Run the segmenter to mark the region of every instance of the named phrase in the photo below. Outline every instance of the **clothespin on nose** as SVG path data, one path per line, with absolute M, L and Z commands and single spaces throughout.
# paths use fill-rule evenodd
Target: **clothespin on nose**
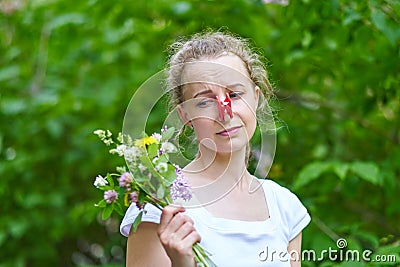
M 230 93 L 226 93 L 226 97 L 224 101 L 221 101 L 219 97 L 217 95 L 216 97 L 218 104 L 219 117 L 220 121 L 224 121 L 225 115 L 225 110 L 230 117 L 231 118 L 233 117 L 231 104 L 231 100 L 229 94 Z

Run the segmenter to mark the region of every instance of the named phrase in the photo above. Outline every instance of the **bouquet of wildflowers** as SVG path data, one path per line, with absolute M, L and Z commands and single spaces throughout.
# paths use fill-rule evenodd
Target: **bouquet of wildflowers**
M 95 205 L 103 209 L 102 219 L 105 220 L 115 211 L 122 216 L 129 205 L 133 204 L 137 206 L 140 211 L 132 226 L 135 232 L 138 226 L 141 222 L 143 213 L 145 212 L 144 207 L 148 202 L 161 209 L 179 198 L 187 201 L 191 199 L 192 195 L 189 183 L 184 177 L 180 167 L 169 162 L 169 154 L 178 152 L 177 147 L 168 140 L 172 138 L 175 129 L 164 127 L 160 133 L 154 133 L 150 136 L 144 135 L 141 139 L 133 140 L 130 136 L 121 134 L 114 140 L 111 131 L 97 130 L 93 132 L 108 146 L 114 146 L 109 152 L 125 158 L 126 166 L 121 167 L 117 167 L 117 173 L 109 173 L 104 177 L 100 175 L 96 177 L 94 184 L 98 189 L 104 191 L 104 197 Z M 197 243 L 192 247 L 198 266 L 216 266 L 209 257 L 209 253 Z

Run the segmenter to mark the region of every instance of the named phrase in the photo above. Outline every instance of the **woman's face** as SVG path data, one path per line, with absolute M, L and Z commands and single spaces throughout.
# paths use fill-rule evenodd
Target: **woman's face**
M 188 122 L 192 124 L 199 143 L 201 145 L 220 153 L 228 153 L 242 149 L 244 149 L 254 133 L 256 126 L 256 115 L 255 113 L 258 101 L 259 88 L 251 81 L 247 69 L 241 59 L 235 55 L 224 55 L 217 58 L 194 62 L 185 65 L 182 77 L 183 81 L 183 95 L 184 101 L 178 108 L 179 113 L 184 122 Z M 232 118 L 223 105 L 217 101 L 217 97 L 223 102 L 226 98 L 226 94 L 228 94 L 231 102 Z

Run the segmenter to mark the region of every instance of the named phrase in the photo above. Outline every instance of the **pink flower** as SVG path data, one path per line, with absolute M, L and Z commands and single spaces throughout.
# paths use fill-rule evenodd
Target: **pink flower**
M 131 173 L 127 172 L 126 172 L 122 174 L 119 179 L 119 186 L 124 187 L 129 190 L 132 182 L 133 181 L 133 177 Z
M 118 195 L 116 191 L 114 190 L 108 190 L 104 192 L 104 198 L 106 201 L 106 202 L 110 204 L 110 203 L 114 202 L 118 199 Z
M 135 192 L 130 193 L 129 195 L 131 202 L 137 203 L 138 201 L 138 192 L 135 191 Z

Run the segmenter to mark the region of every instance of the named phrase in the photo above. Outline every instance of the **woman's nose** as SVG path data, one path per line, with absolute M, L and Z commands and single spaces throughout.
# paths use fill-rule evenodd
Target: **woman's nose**
M 219 120 L 222 122 L 226 121 L 225 120 L 225 114 L 226 114 L 231 118 L 233 117 L 232 110 L 231 100 L 228 92 L 227 92 L 223 101 L 218 97 L 220 96 L 216 96 L 216 98 L 218 106 L 218 110 Z

